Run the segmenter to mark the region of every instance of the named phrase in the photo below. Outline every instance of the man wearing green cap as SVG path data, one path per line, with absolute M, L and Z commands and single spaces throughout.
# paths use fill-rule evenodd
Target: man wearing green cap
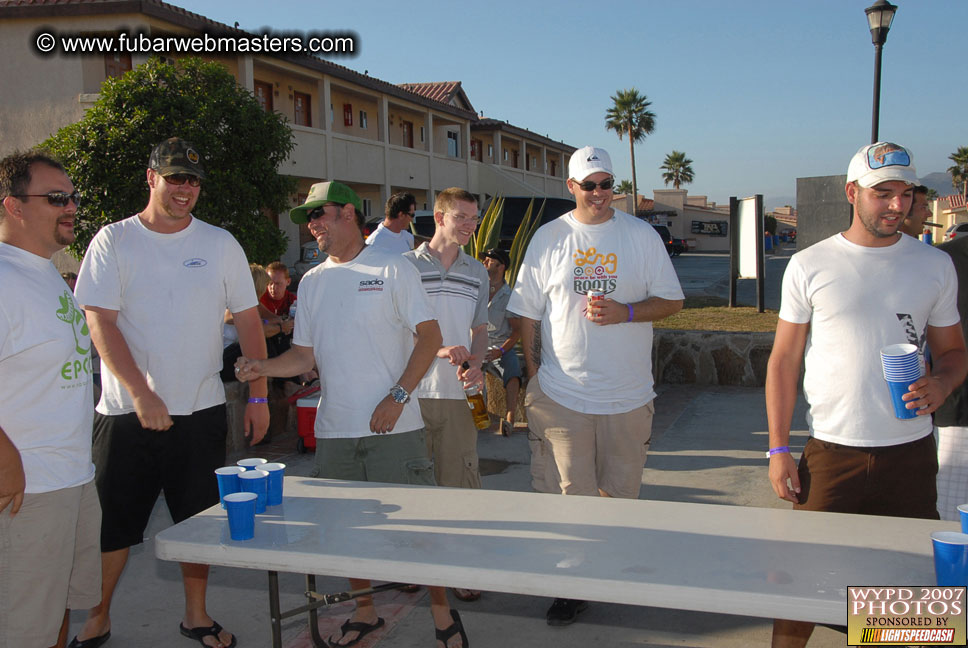
M 101 355 L 103 392 L 95 414 L 93 445 L 97 488 L 103 512 L 101 534 L 103 597 L 70 647 L 97 648 L 111 634 L 110 603 L 131 546 L 141 543 L 155 502 L 162 489 L 174 522 L 182 521 L 218 502 L 218 487 L 213 471 L 225 463 L 227 429 L 224 390 L 219 375 L 222 353 L 221 334 L 225 310 L 232 312 L 243 352 L 251 357 L 265 357 L 266 349 L 254 288 L 244 251 L 228 232 L 192 217 L 204 176 L 199 152 L 187 141 L 173 137 L 157 145 L 150 155 L 147 173 L 150 201 L 141 213 L 104 227 L 93 239 L 82 264 L 76 287 L 77 300 L 84 305 L 92 338 Z M 179 631 L 206 646 L 234 647 L 237 639 L 212 619 L 205 610 L 208 565 L 181 564 L 187 606 Z M 254 444 L 262 438 L 269 424 L 265 380 L 251 384 L 244 428 Z
M 301 280 L 292 346 L 286 353 L 268 360 L 239 359 L 236 364 L 239 380 L 299 374 L 318 365 L 322 398 L 315 422 L 317 449 L 313 476 L 354 481 L 434 485 L 433 466 L 427 455 L 424 425 L 416 399 L 410 397 L 434 358 L 443 338 L 416 269 L 400 254 L 364 244 L 362 202 L 351 187 L 332 181 L 313 185 L 305 204 L 290 211 L 291 220 L 307 224 L 327 260 L 310 270 Z M 378 616 L 370 596 L 357 597 L 354 615 L 342 625 L 340 634 L 329 639 L 330 646 L 350 646 L 385 624 Z M 468 645 L 457 611 L 450 609 L 444 588 L 431 587 L 431 610 L 438 638 L 446 647 L 450 638 L 460 635 L 462 647 Z M 349 579 L 352 590 L 369 588 L 369 580 Z M 360 325 L 366 326 L 367 341 L 360 343 Z

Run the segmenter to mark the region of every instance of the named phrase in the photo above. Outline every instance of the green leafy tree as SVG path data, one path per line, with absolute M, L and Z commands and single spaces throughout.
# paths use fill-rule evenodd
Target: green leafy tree
M 614 186 L 613 193 L 618 194 L 631 194 L 633 191 L 632 183 L 628 179 L 623 180 Z
M 968 146 L 960 146 L 957 151 L 949 156 L 949 159 L 953 161 L 954 165 L 948 168 L 948 172 L 952 178 L 953 187 L 961 191 L 963 195 L 968 196 Z
M 676 190 L 680 189 L 682 184 L 689 184 L 693 182 L 694 178 L 694 172 L 691 166 L 692 160 L 687 158 L 685 153 L 675 150 L 666 156 L 663 165 L 659 168 L 663 170 L 663 179 L 666 186 L 671 183 Z
M 95 233 L 103 226 L 137 213 L 148 202 L 145 178 L 148 158 L 155 144 L 175 135 L 193 143 L 201 155 L 206 174 L 194 216 L 230 231 L 242 245 L 249 260 L 263 264 L 279 258 L 286 246 L 286 237 L 266 215 L 287 211 L 289 196 L 295 191 L 295 179 L 278 172 L 294 147 L 292 132 L 282 115 L 264 111 L 251 93 L 240 85 L 221 64 L 188 57 L 175 65 L 153 58 L 119 78 L 105 80 L 99 98 L 80 121 L 63 128 L 41 145 L 62 160 L 82 196 L 76 227 L 77 238 L 69 250 L 80 259 Z
M 627 135 L 629 142 L 630 150 L 632 194 L 638 198 L 634 151 L 634 145 L 653 133 L 655 126 L 655 114 L 647 109 L 651 104 L 645 95 L 639 93 L 637 89 L 632 88 L 619 91 L 611 97 L 613 104 L 607 111 L 605 116 L 607 129 L 615 131 L 620 140 Z

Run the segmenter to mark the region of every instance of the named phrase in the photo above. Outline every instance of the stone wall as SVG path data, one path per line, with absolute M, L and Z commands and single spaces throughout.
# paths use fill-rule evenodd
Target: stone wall
M 742 333 L 706 331 L 688 331 L 656 329 L 654 333 L 653 360 L 653 373 L 656 383 L 677 384 L 759 386 L 765 385 L 767 362 L 772 348 L 774 332 Z

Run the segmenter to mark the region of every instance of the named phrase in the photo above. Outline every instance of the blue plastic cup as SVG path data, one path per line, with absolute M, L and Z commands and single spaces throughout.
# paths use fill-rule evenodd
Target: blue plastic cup
M 230 536 L 232 540 L 241 541 L 252 539 L 254 535 L 254 524 L 256 509 L 257 495 L 249 492 L 239 492 L 226 495 L 224 499 L 229 524 Z
M 913 381 L 906 381 L 887 381 L 891 396 L 891 400 L 896 418 L 901 419 L 912 419 L 917 417 L 917 409 L 906 409 L 907 402 L 902 400 L 902 396 L 909 392 L 908 388 Z
M 260 469 L 258 470 L 249 470 L 239 474 L 240 486 L 242 492 L 255 493 L 257 497 L 255 508 L 255 513 L 264 513 L 267 505 L 267 495 L 268 473 Z
M 286 465 L 282 463 L 267 463 L 262 465 L 259 469 L 268 473 L 267 496 L 267 506 L 274 506 L 282 504 L 283 494 L 284 473 Z
M 245 468 L 238 466 L 227 466 L 214 470 L 218 483 L 220 499 L 222 508 L 225 508 L 224 499 L 226 495 L 239 492 L 241 489 L 238 476 L 240 473 L 245 472 Z
M 957 507 L 959 514 L 961 523 L 962 533 L 968 533 L 968 504 L 964 504 Z
M 931 534 L 934 553 L 934 560 L 936 576 L 938 586 L 948 586 L 963 587 L 968 585 L 968 534 L 948 531 L 939 531 Z
M 268 462 L 263 458 L 247 458 L 237 461 L 237 465 L 243 467 L 248 471 L 253 470 Z

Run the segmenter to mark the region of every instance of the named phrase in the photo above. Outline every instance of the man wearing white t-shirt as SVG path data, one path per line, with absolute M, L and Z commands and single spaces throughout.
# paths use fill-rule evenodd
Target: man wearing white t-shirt
M 521 330 L 529 379 L 525 403 L 529 426 L 536 439 L 532 446 L 532 477 L 536 489 L 565 494 L 637 498 L 650 439 L 655 392 L 651 373 L 652 323 L 680 311 L 684 295 L 660 237 L 648 223 L 610 207 L 614 177 L 608 152 L 587 146 L 576 151 L 570 158 L 568 188 L 576 200 L 576 209 L 539 228 L 527 249 L 508 308 L 522 317 Z M 570 625 L 587 605 L 582 601 L 557 598 L 546 615 L 549 625 Z M 590 290 L 605 294 L 594 303 L 586 299 Z
M 321 399 L 314 426 L 317 441 L 315 477 L 357 481 L 434 485 L 432 466 L 427 454 L 424 426 L 416 399 L 410 398 L 441 342 L 440 330 L 414 268 L 399 254 L 363 244 L 362 201 L 353 189 L 337 181 L 314 184 L 304 204 L 290 211 L 291 221 L 307 225 L 327 259 L 301 278 L 292 349 L 270 360 L 240 359 L 236 365 L 240 381 L 257 377 L 291 375 L 319 366 Z M 458 613 L 449 606 L 444 587 L 430 587 L 431 611 L 438 639 L 446 646 L 468 646 Z M 352 645 L 384 625 L 369 595 L 356 598 L 356 612 L 329 641 L 330 646 Z M 368 589 L 369 580 L 349 579 L 352 590 Z M 359 322 L 366 322 L 365 343 L 361 343 Z M 459 634 L 462 642 L 447 644 Z
M 845 191 L 855 215 L 848 229 L 793 255 L 784 274 L 780 314 L 767 374 L 766 401 L 769 430 L 769 477 L 776 496 L 794 503 L 794 509 L 937 519 L 935 479 L 938 465 L 930 415 L 964 379 L 968 362 L 956 304 L 957 279 L 949 256 L 898 231 L 911 205 L 913 189 L 919 182 L 910 151 L 888 141 L 861 147 L 849 164 Z M 882 347 L 902 343 L 931 348 L 932 374 L 913 382 L 903 398 L 916 417 L 900 419 L 895 416 L 888 387 L 884 379 L 879 354 Z M 803 389 L 808 405 L 810 436 L 797 466 L 788 446 L 802 360 L 805 366 Z M 773 632 L 773 647 L 806 646 L 814 624 L 776 619 Z
M 228 232 L 192 217 L 204 177 L 200 154 L 186 140 L 171 138 L 154 147 L 146 170 L 150 201 L 141 213 L 102 228 L 90 243 L 81 267 L 75 293 L 87 312 L 91 333 L 102 359 L 102 395 L 95 412 L 94 449 L 98 492 L 103 512 L 102 537 L 103 597 L 72 644 L 77 648 L 99 647 L 111 630 L 110 603 L 131 546 L 141 543 L 153 507 L 162 489 L 174 523 L 179 522 L 218 502 L 218 490 L 213 471 L 225 463 L 227 429 L 224 390 L 219 375 L 222 359 L 222 327 L 226 309 L 232 313 L 243 352 L 251 357 L 266 357 L 265 339 L 250 270 L 241 246 Z M 187 607 L 179 629 L 181 634 L 209 645 L 234 646 L 237 640 L 206 613 L 207 565 L 181 563 Z M 244 419 L 246 435 L 256 444 L 263 437 L 269 422 L 265 383 L 263 379 L 251 386 Z
M 74 240 L 74 223 L 79 197 L 62 166 L 42 153 L 14 153 L 0 161 L 0 331 L 0 569 L 0 646 L 65 646 L 68 621 L 65 609 L 87 609 L 100 601 L 100 519 L 91 454 L 93 411 L 91 345 L 85 318 L 72 293 L 49 258 Z
M 392 195 L 388 200 L 385 207 L 385 218 L 379 225 L 376 230 L 367 237 L 365 241 L 367 245 L 374 245 L 392 252 L 401 253 L 407 252 L 413 248 L 414 240 L 413 234 L 408 229 L 415 213 L 416 200 L 411 193 L 400 192 Z

